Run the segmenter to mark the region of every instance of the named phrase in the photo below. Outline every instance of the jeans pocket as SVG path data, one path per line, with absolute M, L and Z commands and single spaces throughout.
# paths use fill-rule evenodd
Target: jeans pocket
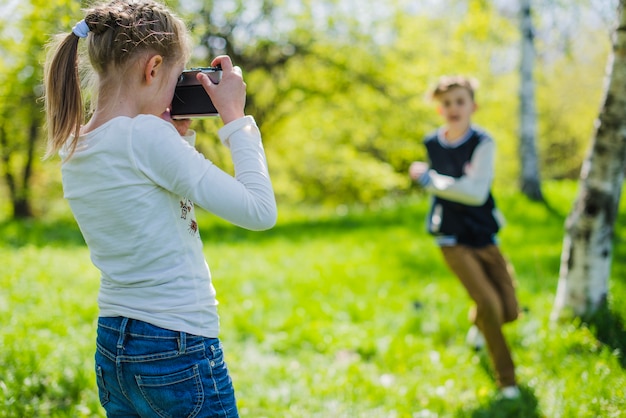
M 191 418 L 196 416 L 201 410 L 204 399 L 204 392 L 197 364 L 192 367 L 176 373 L 158 376 L 136 376 L 136 381 L 143 397 L 145 400 L 159 417 L 167 418 L 174 417 L 186 417 Z
M 99 394 L 99 398 L 100 402 L 103 407 L 109 402 L 109 391 L 105 385 L 101 366 L 96 365 L 96 380 Z

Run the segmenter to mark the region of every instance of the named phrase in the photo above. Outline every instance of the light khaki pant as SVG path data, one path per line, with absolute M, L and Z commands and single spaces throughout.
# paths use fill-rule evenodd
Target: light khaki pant
M 515 369 L 509 348 L 502 332 L 501 326 L 505 323 L 514 321 L 518 316 L 519 310 L 511 268 L 495 244 L 480 248 L 474 248 L 462 245 L 441 247 L 444 258 L 449 267 L 458 277 L 476 304 L 470 315 L 470 320 L 474 322 L 484 335 L 489 353 L 495 369 L 498 387 L 504 387 L 516 384 Z

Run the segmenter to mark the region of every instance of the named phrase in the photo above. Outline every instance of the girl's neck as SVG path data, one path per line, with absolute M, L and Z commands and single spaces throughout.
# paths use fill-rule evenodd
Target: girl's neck
M 85 134 L 101 126 L 114 118 L 124 116 L 132 118 L 136 116 L 140 113 L 134 98 L 128 96 L 120 89 L 115 93 L 110 91 L 107 93 L 102 93 L 103 90 L 101 89 L 94 112 L 91 116 L 89 121 L 85 124 L 81 130 L 81 134 Z
M 89 120 L 81 129 L 81 135 L 84 135 L 92 131 L 105 124 L 111 120 L 117 117 L 124 116 L 133 117 L 133 116 L 120 113 L 106 115 L 96 110 Z

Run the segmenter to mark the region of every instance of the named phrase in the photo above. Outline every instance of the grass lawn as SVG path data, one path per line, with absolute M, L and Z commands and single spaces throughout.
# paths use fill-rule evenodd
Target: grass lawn
M 622 210 L 616 231 L 609 311 L 589 325 L 576 321 L 557 323 L 549 322 L 557 282 L 564 221 L 575 195 L 575 184 L 548 183 L 543 187 L 552 210 L 503 189 L 495 195 L 510 224 L 500 234 L 502 249 L 515 266 L 520 300 L 528 312 L 517 322 L 506 326 L 523 392 L 521 401 L 498 401 L 488 358 L 464 345 L 470 299 L 446 267 L 432 239 L 423 230 L 428 201 L 419 195 L 371 209 L 343 208 L 332 210 L 282 207 L 278 225 L 273 230 L 260 233 L 237 229 L 203 212 L 198 220 L 219 298 L 223 344 L 243 417 L 626 417 L 625 323 L 626 313 L 626 206 Z M 104 417 L 98 402 L 93 366 L 98 276 L 74 222 L 63 218 L 28 222 L 0 222 L 0 370 L 0 417 Z

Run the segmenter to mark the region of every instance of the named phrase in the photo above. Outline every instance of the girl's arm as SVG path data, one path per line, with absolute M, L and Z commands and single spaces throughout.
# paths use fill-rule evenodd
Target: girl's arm
M 234 164 L 235 173 L 234 177 L 220 169 L 179 136 L 174 127 L 167 122 L 148 117 L 137 123 L 135 128 L 131 147 L 137 168 L 158 185 L 171 192 L 188 198 L 201 207 L 232 223 L 247 229 L 260 230 L 271 228 L 276 223 L 277 211 L 276 204 L 260 133 L 252 115 L 234 120 L 223 127 L 218 132 L 223 144 L 230 148 Z

